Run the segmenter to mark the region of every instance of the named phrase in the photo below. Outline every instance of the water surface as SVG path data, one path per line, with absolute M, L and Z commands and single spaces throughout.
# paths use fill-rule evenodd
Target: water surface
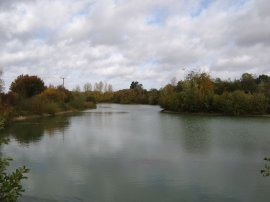
M 270 178 L 261 177 L 260 171 L 264 165 L 263 157 L 270 156 L 270 119 L 262 118 L 240 118 L 209 116 L 197 116 L 160 113 L 160 108 L 156 106 L 102 104 L 96 109 L 73 114 L 18 122 L 4 132 L 11 140 L 9 145 L 2 146 L 1 153 L 6 156 L 12 156 L 14 160 L 13 168 L 21 165 L 25 165 L 30 168 L 29 179 L 23 182 L 26 191 L 20 202 L 43 201 L 53 202 L 57 201 L 74 202 L 88 201 L 95 202 L 168 202 L 174 201 L 195 202 L 209 201 L 214 202 L 264 202 L 270 200 Z

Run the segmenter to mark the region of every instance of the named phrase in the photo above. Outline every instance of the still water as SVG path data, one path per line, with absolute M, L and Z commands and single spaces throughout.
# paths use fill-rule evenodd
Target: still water
M 73 114 L 18 122 L 4 132 L 11 140 L 9 145 L 2 146 L 1 151 L 2 155 L 13 157 L 12 168 L 25 164 L 30 169 L 29 178 L 23 183 L 26 191 L 20 201 L 25 202 L 54 202 L 58 201 L 73 202 L 178 202 L 265 202 L 270 200 L 270 177 L 262 177 L 260 171 L 264 166 L 263 158 L 270 155 L 270 119 L 264 118 L 240 118 L 209 116 L 197 116 L 160 113 L 160 108 L 156 106 L 100 104 L 97 109 Z

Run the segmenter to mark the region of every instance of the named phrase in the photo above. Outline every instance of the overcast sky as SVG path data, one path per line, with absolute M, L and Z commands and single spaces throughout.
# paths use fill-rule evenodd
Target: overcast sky
M 170 81 L 174 77 L 181 80 L 188 71 L 196 69 L 209 72 L 215 77 L 238 79 L 242 73 L 247 72 L 255 74 L 270 74 L 270 4 L 268 0 L 111 0 L 0 0 L 0 69 L 4 71 L 3 77 L 7 91 L 11 81 L 21 74 L 39 75 L 47 84 L 59 85 L 62 81 L 61 77 L 66 77 L 66 86 L 71 89 L 78 85 L 83 86 L 87 81 L 92 83 L 102 80 L 112 84 L 115 89 L 128 88 L 132 80 L 140 81 L 147 88 L 159 88 Z

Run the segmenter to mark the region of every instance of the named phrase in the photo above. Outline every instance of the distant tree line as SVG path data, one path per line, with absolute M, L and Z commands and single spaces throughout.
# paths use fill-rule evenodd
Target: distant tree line
M 245 72 L 240 79 L 230 80 L 222 80 L 219 78 L 213 79 L 209 73 L 192 71 L 186 76 L 184 80 L 178 81 L 174 78 L 171 82 L 160 89 L 154 89 L 146 90 L 140 82 L 136 81 L 132 81 L 129 88 L 116 91 L 113 91 L 113 86 L 105 82 L 87 83 L 83 85 L 83 90 L 78 86 L 72 91 L 67 90 L 62 86 L 45 86 L 44 82 L 38 76 L 20 75 L 11 83 L 8 93 L 3 93 L 4 83 L 0 76 L 0 124 L 4 122 L 2 117 L 12 117 L 21 115 L 42 114 L 53 114 L 62 111 L 95 107 L 95 103 L 106 102 L 110 103 L 131 104 L 144 104 L 159 105 L 166 110 L 178 112 L 203 113 L 217 113 L 227 115 L 261 115 L 270 113 L 270 77 L 266 75 L 255 76 Z

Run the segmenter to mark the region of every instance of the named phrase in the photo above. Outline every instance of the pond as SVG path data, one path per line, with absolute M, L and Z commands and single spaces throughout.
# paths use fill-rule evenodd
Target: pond
M 78 113 L 30 120 L 18 122 L 4 132 L 10 139 L 10 144 L 1 146 L 1 155 L 13 157 L 12 168 L 25 164 L 30 169 L 29 178 L 23 182 L 26 191 L 20 199 L 21 202 L 42 201 L 55 202 L 59 201 L 72 202 L 90 201 L 95 202 L 195 202 L 264 202 L 270 200 L 270 178 L 264 177 L 259 172 L 264 166 L 264 157 L 270 156 L 270 118 L 249 118 L 169 114 L 161 113 L 158 106 L 136 105 L 99 104 L 96 110 L 89 110 Z

